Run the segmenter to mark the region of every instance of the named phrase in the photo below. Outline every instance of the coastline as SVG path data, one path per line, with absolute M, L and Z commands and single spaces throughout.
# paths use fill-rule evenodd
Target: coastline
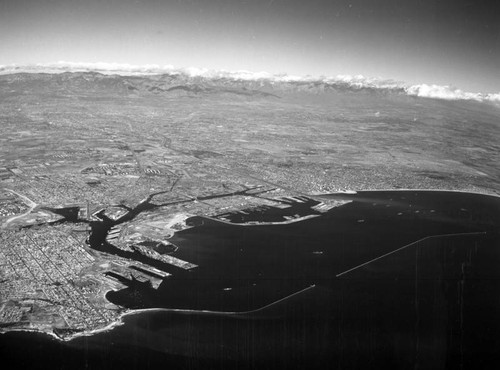
M 251 227 L 252 226 L 262 226 L 283 225 L 295 223 L 305 220 L 315 218 L 321 216 L 320 214 L 311 214 L 313 215 L 308 215 L 301 217 L 289 220 L 276 222 L 256 222 L 252 221 L 252 223 L 235 223 L 215 218 L 207 216 L 198 216 L 198 217 L 215 222 L 233 226 Z
M 144 309 L 129 309 L 119 315 L 116 320 L 101 328 L 61 336 L 57 334 L 52 330 L 43 330 L 35 328 L 7 328 L 0 330 L 0 335 L 6 334 L 12 332 L 22 332 L 47 335 L 61 342 L 68 342 L 81 337 L 89 337 L 94 335 L 111 331 L 115 328 L 125 324 L 124 318 L 152 312 L 169 312 L 183 314 L 229 315 L 234 315 L 247 314 L 254 311 L 242 312 L 212 311 L 206 310 L 172 309 L 168 308 L 148 308 Z M 350 196 L 362 195 L 363 193 L 384 192 L 438 192 L 468 194 L 496 198 L 500 199 L 500 195 L 484 192 L 461 190 L 429 189 L 416 189 L 385 189 L 363 190 L 353 191 L 355 190 L 348 190 L 330 193 L 314 194 L 314 196 L 327 198 L 331 196 L 341 195 Z M 270 222 L 250 224 L 239 224 L 204 216 L 199 216 L 212 221 L 234 226 L 247 226 L 280 225 L 298 222 L 303 220 L 321 216 L 319 215 L 308 215 L 300 218 L 281 222 Z M 300 293 L 296 291 L 293 295 Z M 283 299 L 289 298 L 285 296 Z M 269 304 L 272 305 L 277 302 Z
M 455 193 L 472 194 L 500 198 L 500 193 L 484 192 L 469 190 L 443 189 L 430 189 L 408 188 L 386 189 L 382 189 L 376 188 L 378 189 L 356 190 L 348 190 L 336 192 L 328 193 L 314 194 L 314 196 L 321 197 L 332 195 L 355 195 L 363 193 L 372 192 L 444 192 Z
M 2 335 L 13 332 L 22 332 L 38 334 L 44 334 L 49 336 L 56 340 L 64 342 L 68 342 L 74 339 L 81 337 L 88 337 L 97 334 L 110 331 L 119 326 L 123 325 L 125 323 L 122 321 L 122 317 L 132 312 L 125 312 L 120 315 L 117 320 L 109 324 L 104 327 L 87 331 L 78 332 L 64 337 L 58 335 L 52 330 L 41 330 L 33 328 L 18 328 L 7 330 L 0 331 L 0 335 Z

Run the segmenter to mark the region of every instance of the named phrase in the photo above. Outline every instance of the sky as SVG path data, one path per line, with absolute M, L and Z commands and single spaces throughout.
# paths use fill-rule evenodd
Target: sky
M 0 0 L 0 65 L 50 63 L 61 61 L 88 63 L 123 63 L 135 65 L 153 64 L 214 69 L 261 71 L 277 74 L 324 76 L 361 75 L 405 82 L 409 84 L 428 84 L 449 85 L 468 91 L 488 93 L 500 93 L 500 1 L 494 0 L 178 0 Z

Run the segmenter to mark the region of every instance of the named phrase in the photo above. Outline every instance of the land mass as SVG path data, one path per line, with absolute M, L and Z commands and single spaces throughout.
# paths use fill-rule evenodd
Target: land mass
M 202 327 L 217 328 L 212 320 L 221 320 L 228 329 L 242 325 L 263 335 L 277 321 L 316 344 L 302 348 L 300 342 L 279 331 L 254 346 L 255 358 L 271 358 L 270 343 L 284 344 L 299 356 L 325 358 L 327 349 L 343 343 L 358 344 L 371 353 L 378 347 L 360 339 L 367 329 L 379 333 L 374 343 L 389 343 L 383 353 L 421 353 L 427 335 L 440 341 L 435 363 L 460 365 L 474 360 L 473 350 L 494 348 L 472 333 L 472 327 L 486 328 L 486 318 L 473 316 L 478 305 L 494 320 L 499 301 L 485 298 L 498 288 L 498 209 L 500 147 L 499 108 L 489 103 L 444 101 L 407 96 L 401 92 L 361 89 L 345 85 L 196 78 L 179 75 L 133 76 L 102 75 L 95 73 L 29 74 L 0 75 L 0 330 L 5 333 L 19 330 L 49 333 L 77 347 L 83 337 L 98 341 L 132 330 L 144 336 L 144 343 L 158 352 L 187 357 L 189 325 L 183 315 L 193 315 Z M 239 356 L 234 345 L 245 339 L 225 333 L 219 341 L 191 340 L 191 344 L 206 358 Z M 399 322 L 400 336 L 388 341 L 382 324 L 392 327 L 389 319 L 394 311 L 402 312 Z M 160 323 L 156 335 L 138 329 L 151 314 Z M 325 332 L 301 328 L 319 326 L 342 334 L 345 341 Z M 391 292 L 399 296 L 399 303 L 389 304 Z M 180 340 L 162 347 L 175 334 Z M 451 359 L 458 353 L 467 353 L 457 362 Z

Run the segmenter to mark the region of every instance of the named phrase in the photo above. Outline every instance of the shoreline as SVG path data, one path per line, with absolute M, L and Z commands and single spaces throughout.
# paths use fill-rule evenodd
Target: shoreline
M 64 337 L 57 335 L 52 329 L 51 331 L 45 330 L 41 330 L 33 328 L 18 328 L 4 331 L 0 331 L 0 336 L 10 333 L 17 332 L 21 332 L 39 334 L 47 335 L 58 341 L 64 342 L 68 342 L 75 339 L 82 337 L 88 337 L 97 334 L 110 331 L 119 326 L 123 325 L 122 317 L 133 312 L 125 312 L 119 316 L 117 320 L 105 326 L 105 327 L 77 333 L 68 335 L 69 336 Z
M 314 194 L 314 196 L 321 197 L 331 195 L 356 195 L 361 193 L 374 192 L 436 192 L 442 192 L 457 193 L 472 194 L 500 198 L 500 192 L 499 194 L 488 192 L 471 191 L 467 190 L 433 189 L 397 188 L 399 189 L 379 189 L 357 190 L 350 190 L 328 193 Z
M 250 221 L 254 223 L 235 223 L 207 216 L 197 216 L 206 219 L 214 222 L 226 224 L 226 225 L 237 226 L 249 227 L 254 226 L 261 226 L 286 225 L 321 216 L 320 214 L 311 214 L 313 215 L 308 215 L 293 219 L 284 221 L 272 222 L 262 222 Z
M 128 316 L 132 316 L 150 312 L 168 312 L 184 314 L 232 315 L 247 314 L 253 311 L 243 312 L 229 312 L 221 311 L 199 310 L 160 308 L 146 308 L 144 309 L 134 309 L 121 313 L 116 320 L 101 328 L 89 330 L 67 335 L 63 337 L 58 335 L 52 330 L 42 330 L 35 328 L 17 328 L 0 330 L 0 336 L 6 334 L 13 332 L 22 332 L 47 335 L 61 342 L 68 342 L 81 337 L 89 337 L 97 334 L 111 331 L 115 328 L 125 324 L 124 318 Z M 314 196 L 328 198 L 328 196 L 342 195 L 349 196 L 362 195 L 362 193 L 377 192 L 441 192 L 450 193 L 471 194 L 500 199 L 500 195 L 476 191 L 456 190 L 434 189 L 416 189 L 385 189 L 363 190 L 348 190 L 330 193 L 314 194 Z M 298 222 L 313 217 L 317 217 L 321 215 L 309 215 L 295 220 L 289 220 L 284 222 L 270 223 L 246 224 L 241 224 L 233 223 L 204 216 L 199 216 L 214 221 L 235 226 L 246 226 L 277 225 Z M 299 292 L 292 294 L 293 296 Z M 281 299 L 289 298 L 285 297 Z

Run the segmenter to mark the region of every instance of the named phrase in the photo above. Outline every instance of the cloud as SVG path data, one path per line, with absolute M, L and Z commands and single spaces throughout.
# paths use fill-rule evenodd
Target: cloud
M 430 98 L 442 99 L 447 100 L 470 100 L 483 101 L 485 97 L 482 93 L 473 93 L 465 92 L 459 89 L 453 88 L 449 86 L 432 85 L 422 84 L 408 87 L 405 89 L 408 95 Z
M 500 102 L 500 93 L 492 94 L 465 92 L 459 89 L 448 86 L 432 85 L 422 84 L 408 87 L 405 88 L 406 93 L 410 95 L 422 97 L 449 100 L 471 100 L 481 102 Z
M 29 73 L 97 72 L 104 74 L 133 75 L 151 75 L 160 74 L 183 75 L 210 79 L 223 78 L 244 81 L 262 81 L 290 83 L 318 82 L 333 85 L 347 86 L 354 89 L 376 89 L 403 92 L 411 96 L 449 100 L 471 100 L 481 102 L 489 102 L 500 103 L 500 93 L 488 94 L 465 92 L 459 89 L 448 86 L 422 84 L 409 86 L 401 82 L 392 80 L 366 77 L 362 75 L 340 75 L 328 77 L 297 76 L 282 74 L 274 75 L 264 71 L 256 72 L 244 70 L 230 71 L 191 67 L 187 68 L 177 68 L 171 65 L 160 66 L 155 64 L 143 65 L 135 65 L 115 63 L 80 63 L 61 61 L 56 63 L 48 64 L 18 65 L 0 65 L 0 74 L 7 74 L 24 72 Z
M 360 75 L 350 76 L 352 75 L 336 75 L 338 76 L 324 78 L 323 81 L 328 83 L 335 84 L 344 84 L 348 85 L 352 87 L 361 89 L 363 88 L 384 89 L 395 90 L 403 88 L 404 84 L 401 82 L 391 80 L 376 78 L 371 78 Z
M 500 103 L 500 93 L 495 93 L 497 94 L 488 94 L 486 95 L 486 99 L 492 102 L 496 102 Z

